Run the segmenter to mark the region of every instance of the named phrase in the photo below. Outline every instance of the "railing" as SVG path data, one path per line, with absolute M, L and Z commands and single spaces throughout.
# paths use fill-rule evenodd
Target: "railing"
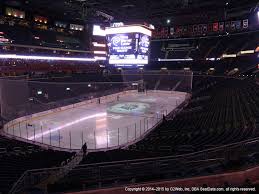
M 114 162 L 98 163 L 82 165 L 79 165 L 66 176 L 77 178 L 77 181 L 82 182 L 92 182 L 119 179 L 121 178 L 126 179 L 133 179 L 137 177 L 141 177 L 150 176 L 151 171 L 153 176 L 158 175 L 160 180 L 164 176 L 171 179 L 175 179 L 179 178 L 179 173 L 185 173 L 185 177 L 189 175 L 190 177 L 189 171 L 195 169 L 199 169 L 201 170 L 211 166 L 220 165 L 227 159 L 232 157 L 232 155 L 243 153 L 247 156 L 258 151 L 259 145 L 259 137 L 241 142 L 222 146 L 193 153 L 174 156 L 161 157 L 149 158 L 133 160 L 129 160 Z M 17 184 L 22 185 L 28 188 L 38 183 L 39 177 L 43 177 L 61 171 L 59 170 L 65 167 L 60 167 L 56 168 L 50 168 L 31 170 L 25 172 L 19 180 Z
M 26 179 L 29 175 L 27 174 L 30 172 L 26 171 L 25 171 L 19 179 L 15 182 L 13 186 L 9 192 L 10 194 L 17 193 L 15 192 L 21 189 L 21 188 L 25 188 L 27 186 L 26 181 L 27 183 Z
M 88 153 L 84 154 L 83 151 L 84 150 L 81 150 L 73 156 L 67 164 L 62 166 L 62 168 L 58 168 L 48 173 L 42 173 L 37 175 L 37 178 L 34 179 L 33 184 L 34 185 L 38 184 L 37 185 L 37 187 L 42 188 L 46 188 L 48 184 L 53 183 L 64 177 L 74 168 L 78 165 L 87 154 Z M 26 171 L 15 183 L 9 192 L 11 194 L 18 193 L 23 190 L 27 188 L 27 180 L 30 175 L 30 171 Z
M 195 186 L 196 188 L 203 187 L 205 185 L 209 185 L 209 187 L 219 188 L 225 190 L 223 180 L 227 180 L 228 185 L 244 186 L 244 183 L 247 183 L 247 180 L 250 180 L 251 186 L 250 184 L 251 193 L 256 193 L 256 189 L 255 185 L 258 185 L 259 175 L 259 165 L 254 167 L 249 167 L 245 169 L 239 169 L 241 170 L 229 173 L 224 173 L 212 175 L 203 175 L 196 177 L 184 178 L 173 180 L 166 180 L 150 181 L 142 183 L 129 184 L 122 186 L 118 184 L 115 184 L 111 187 L 99 189 L 100 188 L 94 188 L 90 191 L 81 189 L 80 192 L 74 191 L 69 192 L 69 194 L 87 194 L 94 193 L 92 194 L 115 193 L 121 193 L 119 194 L 125 193 L 125 194 L 137 188 L 162 188 L 161 190 L 165 190 L 166 187 L 170 192 L 170 188 L 178 188 L 182 190 L 185 188 L 190 188 Z M 145 191 L 141 191 L 141 194 L 150 194 L 151 192 L 147 189 Z

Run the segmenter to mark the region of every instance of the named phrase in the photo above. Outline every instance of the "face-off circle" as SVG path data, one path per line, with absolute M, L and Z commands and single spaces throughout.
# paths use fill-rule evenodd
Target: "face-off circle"
M 110 107 L 108 107 L 107 111 L 112 113 L 116 113 L 131 114 L 141 114 L 146 112 L 150 107 L 150 105 L 146 103 L 136 102 L 126 102 L 124 103 L 119 103 L 114 105 Z

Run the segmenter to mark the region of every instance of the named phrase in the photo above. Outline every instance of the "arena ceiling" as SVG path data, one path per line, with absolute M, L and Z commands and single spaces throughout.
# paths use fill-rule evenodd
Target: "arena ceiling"
M 246 9 L 253 9 L 258 4 L 258 0 L 24 0 L 26 1 L 18 0 L 2 0 L 5 4 L 13 6 L 20 6 L 27 10 L 35 11 L 41 14 L 58 17 L 62 19 L 71 20 L 81 20 L 85 22 L 96 22 L 96 19 L 105 21 L 106 18 L 102 16 L 98 17 L 96 13 L 99 12 L 106 14 L 113 17 L 115 21 L 144 21 L 149 22 L 151 21 L 160 22 L 169 16 L 185 14 L 189 14 L 193 12 L 202 10 L 218 12 L 227 9 L 235 9 L 239 8 Z

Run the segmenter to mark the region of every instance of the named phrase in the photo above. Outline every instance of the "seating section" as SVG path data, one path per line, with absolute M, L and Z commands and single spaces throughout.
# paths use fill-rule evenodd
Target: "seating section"
M 129 160 L 117 162 L 111 162 L 95 164 L 81 165 L 72 170 L 67 176 L 59 180 L 57 183 L 48 185 L 48 191 L 51 192 L 78 191 L 92 189 L 98 189 L 107 187 L 127 185 L 137 183 L 150 182 L 166 180 L 171 180 L 187 178 L 191 178 L 199 176 L 204 176 L 216 174 L 220 174 L 224 172 L 230 172 L 237 171 L 251 167 L 254 167 L 258 162 L 258 145 L 251 145 L 252 150 L 242 154 L 242 149 L 236 152 L 239 156 L 235 159 L 228 159 L 215 156 L 208 159 L 200 159 L 202 155 L 194 155 L 191 157 L 184 156 L 174 159 L 171 157 L 161 158 L 154 160 L 150 159 L 134 160 L 133 161 Z M 132 154 L 128 152 L 123 152 L 123 154 Z M 113 152 L 120 155 L 121 152 Z M 102 153 L 104 157 L 108 153 Z M 225 152 L 221 150 L 220 152 Z
M 219 161 L 207 162 L 197 162 L 191 161 L 186 163 L 174 161 L 169 161 L 161 162 L 164 164 L 163 168 L 156 166 L 154 162 L 142 161 L 137 161 L 132 163 L 131 164 L 129 160 L 128 164 L 123 163 L 109 164 L 104 164 L 96 167 L 94 166 L 84 167 L 86 166 L 80 166 L 71 171 L 65 178 L 61 179 L 58 183 L 49 185 L 48 190 L 50 192 L 76 191 L 80 191 L 83 189 L 96 189 L 102 187 L 109 187 L 114 186 L 127 185 L 137 183 L 141 183 L 149 181 L 163 180 L 170 179 L 177 179 L 185 177 L 191 177 L 199 175 L 205 175 L 213 173 L 217 173 L 222 170 L 223 166 Z M 99 176 L 96 172 L 100 172 Z M 169 168 L 173 166 L 176 168 Z
M 12 40 L 12 43 L 16 44 L 29 45 L 41 46 L 46 47 L 58 48 L 73 49 L 84 49 L 85 47 L 80 39 L 82 34 L 78 33 L 74 35 L 72 35 L 68 33 L 60 33 L 52 30 L 48 30 L 34 29 L 16 25 L 17 26 L 10 26 L 5 24 L 1 24 L 1 30 L 9 40 Z
M 113 184 L 113 182 L 127 170 L 128 173 L 119 181 L 132 182 L 139 182 L 170 178 L 178 178 L 187 177 L 217 173 L 236 168 L 248 164 L 256 164 L 258 160 L 258 154 L 252 147 L 250 155 L 247 155 L 236 163 L 231 163 L 222 159 L 211 160 L 206 161 L 186 160 L 178 165 L 174 162 L 175 168 L 167 175 L 161 175 L 161 171 L 155 172 L 151 179 L 145 176 L 146 174 L 154 164 L 146 164 L 140 168 L 132 164 L 130 165 L 121 164 L 117 167 L 112 165 L 114 161 L 127 161 L 137 159 L 144 159 L 160 156 L 172 156 L 191 153 L 219 146 L 247 140 L 254 137 L 258 137 L 258 132 L 256 129 L 256 120 L 259 114 L 259 87 L 253 80 L 247 79 L 243 80 L 231 79 L 195 77 L 193 85 L 193 96 L 191 102 L 184 110 L 173 119 L 169 118 L 156 128 L 141 141 L 128 147 L 127 149 L 121 149 L 91 153 L 90 152 L 80 165 L 89 165 L 99 163 L 108 162 L 109 167 L 98 167 L 102 177 L 108 177 L 104 180 L 99 180 L 95 175 L 95 170 L 90 172 L 88 168 L 77 167 L 55 185 L 50 185 L 50 191 L 59 191 L 60 188 L 64 189 L 79 188 L 84 184 L 88 188 L 98 185 L 98 181 L 104 182 L 108 185 Z M 29 169 L 56 166 L 73 155 L 69 153 L 59 152 L 48 150 L 43 150 L 37 146 L 19 142 L 1 137 L 0 150 L 1 155 L 0 160 L 1 175 L 0 176 L 0 187 L 3 192 L 7 191 L 23 172 Z M 165 169 L 171 161 L 165 161 Z M 42 160 L 42 158 L 51 158 L 51 160 Z
M 255 50 L 257 46 L 258 39 L 259 41 L 259 36 L 257 32 L 250 32 L 249 35 L 245 33 L 246 34 L 240 34 L 224 36 L 219 36 L 221 37 L 216 36 L 200 38 L 174 39 L 168 40 L 165 42 L 160 41 L 156 41 L 151 44 L 151 52 L 151 58 L 166 58 L 171 59 L 192 58 L 198 60 L 202 59 L 211 58 L 220 58 L 224 54 L 236 54 L 243 50 Z
M 221 81 L 209 78 L 206 81 L 203 79 L 199 80 L 204 83 L 204 91 L 199 90 L 193 98 L 190 104 L 185 108 L 183 112 L 178 115 L 172 120 L 169 119 L 160 125 L 141 141 L 129 147 L 128 150 L 116 150 L 104 152 L 91 153 L 81 164 L 115 161 L 140 158 L 182 154 L 189 153 L 214 147 L 233 143 L 249 139 L 258 136 L 258 132 L 255 125 L 259 110 L 259 105 L 258 90 L 259 86 L 249 81 L 233 80 Z M 201 83 L 196 79 L 197 84 L 202 87 Z M 200 107 L 198 109 L 194 107 Z
M 72 98 L 76 98 L 79 100 L 80 96 L 87 99 L 91 97 L 91 94 L 94 95 L 94 93 L 102 92 L 102 96 L 105 90 L 110 90 L 118 88 L 124 86 L 121 84 L 105 84 L 103 83 L 99 84 L 94 82 L 118 82 L 122 81 L 121 76 L 104 77 L 101 72 L 94 72 L 96 73 L 78 74 L 73 74 L 69 76 L 61 77 L 56 77 L 49 79 L 40 79 L 33 81 L 29 83 L 29 91 L 31 91 L 31 97 L 35 97 L 40 101 L 45 103 L 59 101 L 57 100 L 63 101 L 61 100 Z M 44 94 L 48 94 L 47 98 L 43 95 L 41 96 L 37 95 L 37 90 L 43 90 Z M 69 87 L 69 91 L 65 90 Z M 57 82 L 59 84 L 52 84 Z
M 70 73 L 77 72 L 92 73 L 96 73 L 101 71 L 99 64 L 86 62 L 78 62 L 58 61 L 52 62 L 54 61 L 28 60 L 18 60 L 12 59 L 14 60 L 0 60 L 0 68 L 1 72 L 0 76 L 11 76 L 18 75 L 16 76 L 23 75 L 29 75 L 29 76 L 41 74 L 49 74 L 50 72 L 57 73 L 57 74 L 61 72 Z
M 255 70 L 257 69 L 257 54 L 241 54 L 241 51 L 253 51 L 258 47 L 257 43 L 259 39 L 259 36 L 257 32 L 251 32 L 248 34 L 241 34 L 221 36 L 198 38 L 192 38 L 172 39 L 164 41 L 153 41 L 151 45 L 151 57 L 150 66 L 154 68 L 159 68 L 166 67 L 169 69 L 177 69 L 190 68 L 192 71 L 204 73 L 209 71 L 210 68 L 214 68 L 213 75 L 233 75 L 238 73 L 232 70 L 238 68 L 239 72 L 243 73 L 245 71 L 252 68 Z M 223 58 L 223 54 L 235 54 L 235 57 L 227 58 Z M 187 59 L 189 58 L 194 59 L 191 61 L 181 61 L 181 59 Z M 169 60 L 164 61 L 161 59 L 168 59 Z
M 49 186 L 49 191 L 80 190 L 83 188 L 96 188 L 100 186 L 105 186 L 166 179 L 175 179 L 180 178 L 214 174 L 229 171 L 237 170 L 241 167 L 254 166 L 258 161 L 257 147 L 252 146 L 249 152 L 242 154 L 242 151 L 236 151 L 236 157 L 239 159 L 231 158 L 222 158 L 216 155 L 210 160 L 200 160 L 198 155 L 191 159 L 165 160 L 165 163 L 158 161 L 157 165 L 162 164 L 159 168 L 154 166 L 155 164 L 144 161 L 144 159 L 160 156 L 172 156 L 185 154 L 229 144 L 246 140 L 254 137 L 258 137 L 258 133 L 255 127 L 255 120 L 258 115 L 259 107 L 259 86 L 249 80 L 222 80 L 211 78 L 196 78 L 194 85 L 194 92 L 196 92 L 190 104 L 178 115 L 174 119 L 165 121 L 141 141 L 131 146 L 127 149 L 111 150 L 113 151 L 90 153 L 81 163 L 82 165 L 86 164 L 90 166 L 80 166 L 71 171 L 68 175 L 57 183 Z M 96 169 L 90 164 L 108 162 L 106 168 L 105 163 Z M 131 163 L 130 159 L 143 159 L 140 161 Z M 122 161 L 118 163 L 109 163 L 115 161 Z M 95 171 L 100 173 L 97 177 Z M 201 109 L 195 109 L 195 107 L 201 107 Z M 152 176 L 149 175 L 152 170 Z M 197 89 L 204 88 L 201 90 Z
M 258 86 L 249 81 L 233 80 L 228 80 L 220 83 L 215 86 L 210 88 L 206 91 L 199 94 L 200 97 L 209 95 L 209 98 L 199 101 L 195 101 L 188 106 L 186 110 L 191 109 L 195 111 L 185 111 L 178 115 L 177 115 L 175 119 L 164 122 L 161 126 L 151 133 L 142 141 L 133 146 L 129 149 L 156 152 L 160 155 L 171 154 L 180 154 L 192 152 L 216 146 L 228 144 L 245 140 L 251 138 L 256 137 L 258 133 L 255 126 L 256 119 L 259 109 L 259 105 Z M 195 107 L 199 107 L 199 109 L 192 109 Z
M 66 160 L 72 156 L 72 153 L 63 152 L 50 150 L 45 150 L 37 146 L 31 144 L 25 143 L 11 139 L 5 138 L 7 137 L 0 136 L 0 193 L 6 193 L 10 190 L 12 186 L 20 177 L 26 170 L 36 169 L 41 168 L 56 167 L 60 166 L 61 162 Z

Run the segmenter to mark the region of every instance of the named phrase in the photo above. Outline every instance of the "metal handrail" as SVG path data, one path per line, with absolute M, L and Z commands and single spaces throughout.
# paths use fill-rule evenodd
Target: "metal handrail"
M 43 184 L 41 185 L 47 184 L 47 182 L 46 183 L 42 181 L 47 181 L 48 181 L 48 177 L 49 178 L 52 176 L 59 179 L 60 177 L 61 179 L 60 173 L 58 178 L 58 176 L 55 177 L 55 175 L 58 173 L 55 171 L 59 171 L 58 172 L 62 170 L 62 171 L 66 173 L 62 174 L 64 176 L 71 170 L 75 167 L 76 167 L 76 164 L 74 164 L 75 162 L 78 163 L 83 159 L 83 154 L 81 149 L 80 151 L 75 154 L 69 163 L 68 163 L 64 166 L 55 168 L 51 168 L 47 169 L 50 171 L 53 170 L 57 173 L 47 173 L 50 175 L 46 177 L 45 176 L 43 177 L 39 184 Z M 19 185 L 26 181 L 27 176 L 29 176 L 34 173 L 37 173 L 37 175 L 39 171 L 35 170 L 26 170 L 22 175 L 14 184 L 9 192 L 11 194 L 16 193 L 23 189 L 21 185 Z M 80 157 L 80 161 L 79 162 L 78 157 Z M 46 170 L 43 171 L 46 172 Z M 25 185 L 24 183 L 23 185 Z
M 12 194 L 16 192 L 18 185 L 22 183 L 26 177 L 29 172 L 30 171 L 25 171 L 22 175 L 21 177 L 20 175 L 20 177 L 14 184 L 10 190 L 9 193 Z
M 193 157 L 206 156 L 204 155 L 205 153 L 207 157 L 204 159 L 209 159 L 209 154 L 212 153 L 219 151 L 226 150 L 231 153 L 231 149 L 234 149 L 238 147 L 242 147 L 246 145 L 254 144 L 258 144 L 259 142 L 259 137 L 258 137 L 240 142 L 224 145 L 213 148 L 202 150 L 197 152 L 193 152 L 188 154 L 184 154 L 173 156 L 155 157 L 140 159 L 131 160 L 127 160 L 111 162 L 107 162 L 95 163 L 89 164 L 77 165 L 77 168 L 84 169 L 91 167 L 97 168 L 107 166 L 125 165 L 132 164 L 136 164 L 134 165 L 152 162 L 159 162 L 173 160 L 177 160 L 182 161 L 184 158 L 185 162 L 189 157 L 189 161 L 193 161 L 194 158 L 192 160 L 191 157 Z M 32 177 L 35 175 L 39 175 L 39 174 L 48 172 L 57 171 L 62 169 L 66 167 L 55 167 L 53 168 L 47 168 L 28 170 L 23 173 L 23 174 L 13 186 L 11 190 L 10 189 L 10 193 L 16 193 L 15 188 L 20 184 L 24 183 L 25 186 L 25 181 L 27 177 Z M 204 160 L 203 158 L 199 160 Z M 226 152 L 222 152 L 223 154 Z M 197 157 L 196 160 L 198 159 Z
M 95 163 L 93 164 L 77 165 L 76 168 L 81 171 L 84 170 L 88 170 L 92 168 L 99 169 L 100 170 L 114 167 L 115 168 L 119 166 L 137 166 L 135 165 L 142 166 L 147 166 L 144 164 L 148 164 L 147 167 L 151 165 L 158 165 L 157 167 L 159 170 L 159 165 L 170 162 L 175 161 L 174 163 L 180 165 L 189 165 L 193 163 L 197 163 L 198 164 L 204 162 L 218 162 L 220 163 L 225 160 L 225 157 L 218 156 L 215 158 L 208 155 L 215 151 L 219 151 L 226 150 L 227 147 L 235 149 L 239 146 L 243 147 L 244 145 L 255 144 L 259 144 L 259 137 L 255 138 L 241 142 L 217 147 L 218 148 L 209 149 L 198 152 L 188 154 L 176 155 L 178 156 L 157 157 L 149 158 L 133 160 L 126 160 L 114 162 Z M 57 167 L 55 168 L 49 168 L 29 170 L 24 173 L 14 186 L 15 187 L 20 184 L 27 185 L 27 187 L 33 186 L 36 182 L 33 182 L 35 176 L 50 174 L 54 172 L 59 171 L 66 167 Z M 9 193 L 15 193 L 15 190 L 12 188 Z M 231 150 L 229 148 L 227 152 L 231 154 Z M 199 157 L 200 154 L 205 157 Z M 196 158 L 189 158 L 193 156 Z M 29 180 L 26 182 L 24 181 Z M 202 154 L 207 154 L 203 155 Z
M 216 151 L 226 150 L 226 148 L 232 148 L 244 145 L 259 143 L 259 137 L 258 137 L 256 138 L 255 138 L 240 142 L 221 146 L 200 151 L 187 154 L 183 154 L 174 156 L 171 156 L 155 157 L 140 159 L 126 160 L 109 162 L 105 162 L 88 164 L 78 165 L 77 168 L 85 168 L 93 166 L 93 167 L 104 166 L 113 166 L 119 164 L 128 164 L 132 163 L 136 164 L 138 163 L 160 161 L 172 160 L 183 159 L 183 158 L 188 159 L 188 157 L 197 156 L 205 153 L 207 154 L 212 153 Z M 45 168 L 39 169 L 27 170 L 22 176 L 22 177 L 27 174 L 31 174 L 36 173 L 50 171 L 54 170 L 58 170 L 63 168 L 65 167 L 55 167 L 51 168 Z

